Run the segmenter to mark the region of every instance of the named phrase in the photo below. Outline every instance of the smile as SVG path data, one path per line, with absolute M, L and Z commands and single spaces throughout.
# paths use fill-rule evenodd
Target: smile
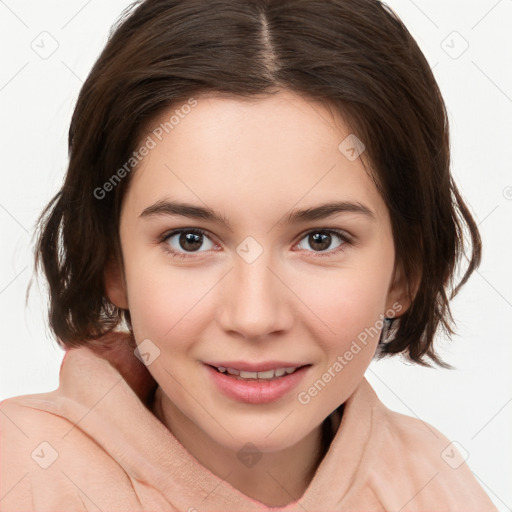
M 258 371 L 254 371 L 254 366 L 248 369 L 249 364 L 236 364 L 236 366 L 245 366 L 244 370 L 228 366 L 208 363 L 204 365 L 214 387 L 224 395 L 229 398 L 236 401 L 251 404 L 263 404 L 273 402 L 283 398 L 296 389 L 307 373 L 311 371 L 312 364 L 292 366 L 291 365 L 270 367 L 270 363 L 259 365 Z M 266 366 L 263 370 L 260 366 Z

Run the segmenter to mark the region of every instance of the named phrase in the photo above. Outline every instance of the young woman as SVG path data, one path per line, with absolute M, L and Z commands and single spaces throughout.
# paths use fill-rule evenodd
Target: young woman
M 496 510 L 453 444 L 430 424 L 387 410 L 363 376 L 373 357 L 404 353 L 415 363 L 443 365 L 432 344 L 438 328 L 452 329 L 448 296 L 464 284 L 480 261 L 480 234 L 450 175 L 448 126 L 444 103 L 429 66 L 407 29 L 387 7 L 375 0 L 145 0 L 119 23 L 81 90 L 69 131 L 69 166 L 64 185 L 41 216 L 36 258 L 49 283 L 51 327 L 65 351 L 58 390 L 2 401 L 2 510 L 139 510 L 214 511 L 269 510 Z M 463 250 L 465 229 L 470 235 L 469 265 L 460 284 L 452 281 Z

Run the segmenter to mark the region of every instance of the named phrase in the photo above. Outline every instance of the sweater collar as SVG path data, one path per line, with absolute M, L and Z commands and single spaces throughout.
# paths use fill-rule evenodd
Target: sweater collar
M 101 353 L 88 347 L 79 347 L 68 351 L 61 366 L 59 387 L 54 405 L 54 412 L 68 418 L 80 429 L 104 448 L 131 477 L 159 491 L 178 509 L 210 511 L 251 510 L 258 511 L 269 510 L 268 506 L 245 495 L 200 464 L 151 411 L 152 398 L 160 392 L 148 378 L 144 377 L 143 370 L 152 378 L 146 368 L 134 357 L 129 363 L 114 365 L 105 352 Z M 327 451 L 304 494 L 289 504 L 272 510 L 286 512 L 300 508 L 313 511 L 320 501 L 326 509 L 338 506 L 349 489 L 364 453 L 371 430 L 373 408 L 381 405 L 369 383 L 364 378 L 344 405 L 341 422 Z M 142 372 L 135 380 L 129 372 Z M 111 357 L 115 352 L 107 352 Z

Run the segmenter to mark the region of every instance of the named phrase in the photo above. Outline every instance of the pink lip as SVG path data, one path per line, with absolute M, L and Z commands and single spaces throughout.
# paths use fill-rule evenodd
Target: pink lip
M 259 363 L 255 363 L 240 361 L 228 361 L 226 362 L 207 362 L 205 363 L 211 366 L 218 367 L 230 368 L 244 371 L 255 372 L 261 372 L 273 369 L 286 368 L 298 368 L 307 364 L 307 363 L 288 362 L 276 361 L 267 361 Z
M 304 377 L 310 366 L 304 366 L 298 369 L 294 372 L 271 380 L 243 380 L 220 372 L 207 364 L 205 366 L 211 378 L 219 390 L 227 396 L 237 401 L 252 404 L 260 404 L 272 402 L 277 400 L 285 395 L 295 388 Z M 271 368 L 293 367 L 295 365 L 292 364 L 288 366 L 272 366 Z

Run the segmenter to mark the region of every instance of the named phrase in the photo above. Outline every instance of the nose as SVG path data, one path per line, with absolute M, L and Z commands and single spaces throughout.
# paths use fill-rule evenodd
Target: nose
M 283 271 L 275 266 L 265 251 L 255 261 L 248 263 L 242 258 L 236 257 L 232 271 L 226 276 L 221 296 L 221 303 L 218 309 L 218 320 L 221 327 L 226 333 L 252 340 L 256 340 L 266 338 L 272 334 L 283 333 L 291 329 L 294 319 L 293 294 L 287 285 Z

